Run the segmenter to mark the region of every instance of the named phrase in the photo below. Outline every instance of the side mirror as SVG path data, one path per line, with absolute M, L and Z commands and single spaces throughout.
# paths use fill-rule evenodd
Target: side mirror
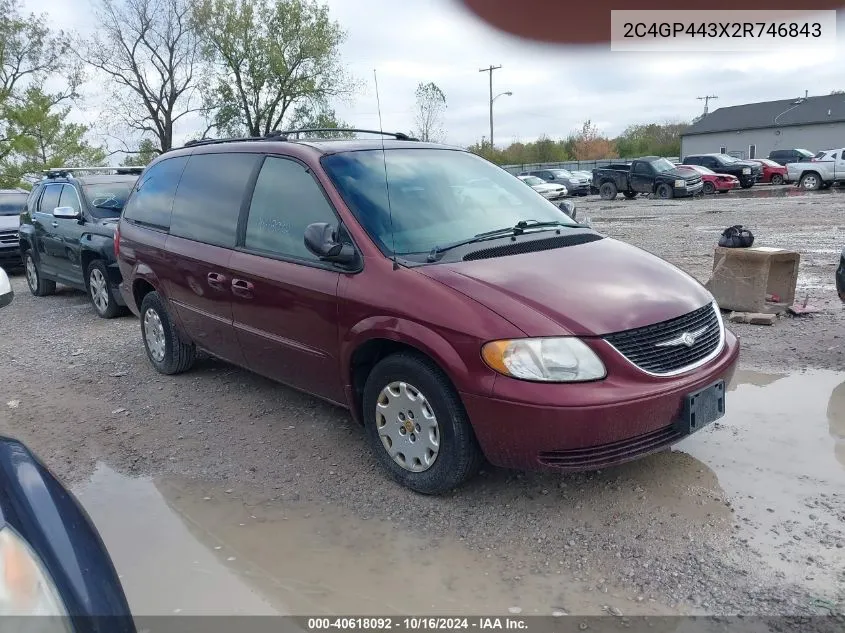
M 565 200 L 559 204 L 558 207 L 571 218 L 574 220 L 576 217 L 576 206 L 574 202 L 570 200 Z
M 81 217 L 81 213 L 71 207 L 58 207 L 53 210 L 52 216 L 58 219 L 72 219 L 77 220 Z
M 0 267 L 0 308 L 7 306 L 12 302 L 14 295 L 7 273 Z
M 340 264 L 352 264 L 355 260 L 355 252 L 354 247 L 348 244 L 343 244 L 337 241 L 336 228 L 329 223 L 312 223 L 306 227 L 304 235 L 304 242 L 307 249 L 322 260 Z
M 5 562 L 6 578 L 0 577 L 4 614 L 43 615 L 66 618 L 66 628 L 59 625 L 60 630 L 108 631 L 118 633 L 136 633 L 136 628 L 116 570 L 99 534 L 85 511 L 75 498 L 41 462 L 20 442 L 0 436 L 0 562 Z M 54 630 L 54 625 L 48 625 L 45 629 Z

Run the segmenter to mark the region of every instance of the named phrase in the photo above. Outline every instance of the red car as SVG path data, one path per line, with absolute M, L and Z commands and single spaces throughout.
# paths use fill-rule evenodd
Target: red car
M 265 138 L 195 142 L 157 157 L 144 171 L 126 203 L 115 238 L 124 298 L 140 319 L 141 338 L 152 366 L 164 375 L 188 371 L 198 349 L 348 409 L 362 425 L 377 460 L 398 481 L 416 491 L 432 494 L 452 490 L 476 472 L 485 457 L 495 465 L 523 469 L 588 470 L 626 461 L 668 446 L 724 415 L 726 388 L 738 360 L 739 341 L 725 326 L 713 296 L 695 279 L 662 259 L 581 225 L 512 175 L 470 152 L 393 135 L 396 140 L 320 140 L 282 132 Z
M 762 165 L 763 171 L 760 182 L 770 183 L 773 185 L 781 185 L 788 180 L 787 172 L 788 172 L 786 167 L 772 160 L 766 159 L 750 159 Z
M 695 172 L 700 175 L 703 181 L 703 193 L 707 194 L 720 193 L 726 193 L 736 188 L 740 188 L 740 182 L 735 176 L 728 174 L 719 174 L 706 167 L 698 165 L 678 165 L 678 170 L 687 170 Z

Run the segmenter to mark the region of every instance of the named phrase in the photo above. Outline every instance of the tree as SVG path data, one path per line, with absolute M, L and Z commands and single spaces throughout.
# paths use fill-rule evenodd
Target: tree
M 575 138 L 574 148 L 574 152 L 576 160 L 592 160 L 608 158 L 617 158 L 618 154 L 614 143 L 602 135 L 596 126 L 592 124 L 591 120 L 586 120 L 582 126 L 582 128 Z
M 28 118 L 22 112 L 33 104 L 26 103 L 31 89 L 37 89 L 38 94 L 47 98 L 53 106 L 76 98 L 82 75 L 78 66 L 69 61 L 70 40 L 62 31 L 52 32 L 47 25 L 46 15 L 22 15 L 20 0 L 0 0 L 0 161 L 7 161 L 18 151 L 31 146 L 31 142 L 26 140 Z M 55 92 L 45 93 L 42 89 L 49 76 L 54 80 Z M 62 87 L 55 86 L 59 77 L 65 78 Z
M 329 108 L 315 111 L 308 103 L 296 107 L 290 121 L 290 129 L 351 129 L 352 125 L 338 119 L 334 110 Z M 312 137 L 334 139 L 354 138 L 356 133 L 340 131 L 322 131 L 308 134 Z
M 415 116 L 416 126 L 415 134 L 421 141 L 430 142 L 442 142 L 444 135 L 444 128 L 443 117 L 446 107 L 446 97 L 442 90 L 433 82 L 419 84 L 415 92 L 416 104 L 416 112 Z
M 148 138 L 141 140 L 138 149 L 127 153 L 127 155 L 120 164 L 122 166 L 144 166 L 148 164 L 160 154 L 159 150 L 156 146 L 155 142 Z
M 845 90 L 837 89 L 830 92 L 831 95 L 845 94 Z
M 213 114 L 212 123 L 218 130 L 230 133 L 244 132 L 252 136 L 262 136 L 280 128 L 298 106 L 305 106 L 312 112 L 326 112 L 331 100 L 351 95 L 355 85 L 346 75 L 340 60 L 340 46 L 346 35 L 338 24 L 330 19 L 328 7 L 311 0 L 197 0 L 194 16 L 195 29 L 202 34 L 205 58 L 213 67 L 213 77 L 209 86 L 207 107 Z
M 152 135 L 159 151 L 168 151 L 172 146 L 175 125 L 187 115 L 201 110 L 201 98 L 199 93 L 201 62 L 196 34 L 191 23 L 191 0 L 99 0 L 94 10 L 97 26 L 96 32 L 83 48 L 83 59 L 95 69 L 105 74 L 117 88 L 117 94 L 110 98 L 113 114 L 119 123 L 141 134 Z
M 647 155 L 670 156 L 674 157 L 680 155 L 681 134 L 688 128 L 688 123 L 652 123 L 628 126 L 619 137 L 615 139 L 616 147 L 620 155 L 630 158 Z

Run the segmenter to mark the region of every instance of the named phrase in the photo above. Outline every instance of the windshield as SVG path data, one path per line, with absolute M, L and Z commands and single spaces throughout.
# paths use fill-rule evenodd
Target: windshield
M 136 181 L 127 179 L 126 181 L 83 185 L 82 189 L 92 209 L 92 215 L 96 218 L 118 218 L 129 194 Z
M 384 253 L 410 256 L 414 259 L 423 259 L 436 247 L 471 238 L 480 233 L 513 226 L 523 220 L 551 221 L 573 226 L 579 226 L 556 206 L 506 172 L 474 154 L 461 151 L 433 149 L 393 149 L 346 152 L 323 157 L 322 163 L 339 192 L 360 223 Z M 389 179 L 389 206 L 385 179 L 385 171 Z
M 7 216 L 18 215 L 25 210 L 28 195 L 15 193 L 16 194 L 0 194 L 0 216 Z
M 805 157 L 812 157 L 814 156 L 810 151 L 803 149 L 797 149 L 796 152 Z
M 546 184 L 545 181 L 538 177 L 532 176 L 521 177 L 522 181 L 532 186 L 541 185 Z
M 740 162 L 739 159 L 727 154 L 721 154 L 720 153 L 719 158 L 723 163 L 735 163 Z
M 710 175 L 715 174 L 712 170 L 706 167 L 697 165 L 684 165 L 677 168 L 680 169 L 688 169 L 697 173 Z
M 572 177 L 572 173 L 566 170 L 562 169 L 552 169 L 554 170 L 550 170 L 553 175 L 557 177 L 569 178 Z
M 665 172 L 670 171 L 676 169 L 676 166 L 672 162 L 665 158 L 660 158 L 655 160 L 650 163 L 656 172 Z

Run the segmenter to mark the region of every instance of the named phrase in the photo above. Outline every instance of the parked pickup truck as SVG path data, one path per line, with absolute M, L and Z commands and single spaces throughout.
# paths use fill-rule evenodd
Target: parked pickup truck
M 796 183 L 801 189 L 815 190 L 829 187 L 835 183 L 845 183 L 845 148 L 820 151 L 810 162 L 787 163 L 788 180 Z
M 633 199 L 640 193 L 652 194 L 661 199 L 691 196 L 702 192 L 703 184 L 701 176 L 690 171 L 681 171 L 668 159 L 654 156 L 640 158 L 628 163 L 612 164 L 593 170 L 593 186 L 597 188 L 602 199 L 613 200 L 620 192 L 628 199 Z
M 19 245 L 29 289 L 36 296 L 52 295 L 58 282 L 87 293 L 98 315 L 104 318 L 111 318 L 125 312 L 125 304 L 118 289 L 121 279 L 114 252 L 114 233 L 124 204 L 138 178 L 141 168 L 57 168 L 46 173 L 46 177 L 33 188 L 21 217 L 19 233 Z M 79 172 L 92 172 L 89 176 Z

